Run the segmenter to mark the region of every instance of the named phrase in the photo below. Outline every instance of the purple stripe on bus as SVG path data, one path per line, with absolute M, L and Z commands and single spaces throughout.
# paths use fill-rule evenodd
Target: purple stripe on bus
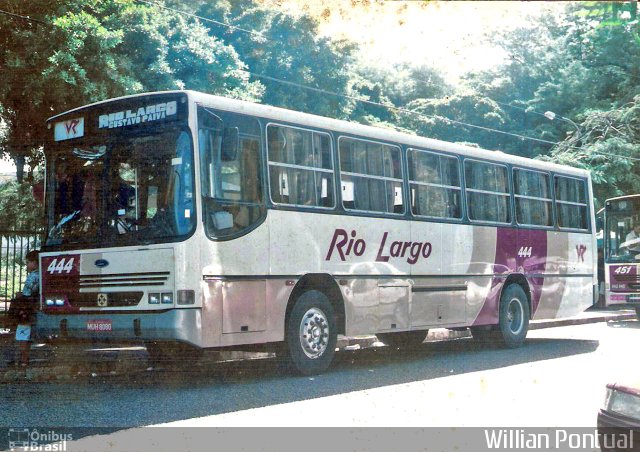
M 498 320 L 498 309 L 501 292 L 507 276 L 514 273 L 525 275 L 543 275 L 546 269 L 547 257 L 547 231 L 541 230 L 521 230 L 506 228 L 497 228 L 496 252 L 493 269 L 495 275 L 502 275 L 492 280 L 491 287 L 482 308 L 473 325 L 497 324 Z M 526 276 L 531 296 L 531 303 L 532 313 L 536 313 L 542 293 L 544 278 L 540 276 Z

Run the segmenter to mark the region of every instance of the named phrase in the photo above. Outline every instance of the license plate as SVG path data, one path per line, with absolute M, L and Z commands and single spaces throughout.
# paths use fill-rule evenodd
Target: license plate
M 99 332 L 103 332 L 112 331 L 112 324 L 111 320 L 103 319 L 99 319 L 97 320 L 93 320 L 87 321 L 86 327 L 88 331 Z

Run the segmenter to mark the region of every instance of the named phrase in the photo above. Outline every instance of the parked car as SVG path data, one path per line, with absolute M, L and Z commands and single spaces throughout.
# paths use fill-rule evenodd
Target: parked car
M 640 379 L 636 382 L 628 384 L 615 383 L 608 384 L 604 406 L 598 413 L 597 423 L 601 450 L 605 451 L 640 450 Z

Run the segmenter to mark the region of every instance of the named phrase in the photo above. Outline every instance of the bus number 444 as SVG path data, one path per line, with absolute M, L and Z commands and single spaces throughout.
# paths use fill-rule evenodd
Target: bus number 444
M 524 247 L 524 246 L 519 249 L 517 254 L 519 258 L 520 257 L 531 257 L 532 253 L 532 247 Z
M 72 272 L 74 260 L 76 258 L 71 258 L 67 259 L 63 258 L 59 260 L 55 259 L 51 262 L 47 268 L 47 273 L 53 274 L 57 273 L 60 274 L 64 273 L 68 274 Z

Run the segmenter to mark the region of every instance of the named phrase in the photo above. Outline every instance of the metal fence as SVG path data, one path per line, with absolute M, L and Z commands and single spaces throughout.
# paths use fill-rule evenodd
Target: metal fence
M 9 301 L 14 297 L 15 293 L 21 291 L 27 273 L 25 259 L 26 254 L 31 250 L 40 249 L 41 241 L 43 237 L 43 231 L 4 231 L 0 230 L 0 311 L 7 310 Z

